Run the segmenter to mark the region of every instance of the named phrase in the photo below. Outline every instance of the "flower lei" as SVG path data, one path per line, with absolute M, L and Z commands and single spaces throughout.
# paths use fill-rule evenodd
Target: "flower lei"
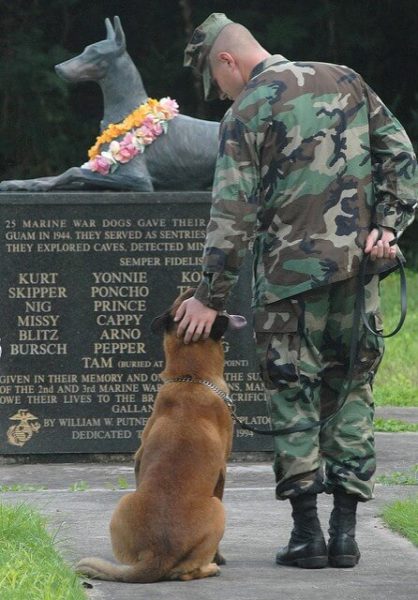
M 88 150 L 89 161 L 82 165 L 83 168 L 105 175 L 116 170 L 120 164 L 126 163 L 133 159 L 137 154 L 144 152 L 146 146 L 150 144 L 160 135 L 167 132 L 167 122 L 175 117 L 179 112 L 177 102 L 169 97 L 158 100 L 150 98 L 131 113 L 121 122 L 116 124 L 111 123 L 97 138 L 95 144 Z M 106 143 L 110 143 L 107 151 L 100 151 L 101 146 Z M 122 140 L 116 142 L 115 138 L 125 134 Z

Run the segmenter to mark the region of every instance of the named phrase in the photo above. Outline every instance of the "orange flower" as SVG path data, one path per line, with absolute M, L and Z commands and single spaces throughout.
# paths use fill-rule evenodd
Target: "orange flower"
M 115 124 L 111 123 L 96 139 L 95 144 L 89 149 L 88 154 L 90 161 L 100 154 L 101 145 L 108 143 L 126 133 L 141 126 L 147 118 L 151 118 L 156 119 L 158 123 L 163 123 L 175 117 L 179 113 L 176 107 L 174 110 L 167 111 L 164 104 L 168 102 L 173 106 L 177 107 L 177 104 L 174 100 L 167 98 L 162 99 L 162 105 L 157 99 L 148 98 L 148 100 L 133 111 L 120 123 Z

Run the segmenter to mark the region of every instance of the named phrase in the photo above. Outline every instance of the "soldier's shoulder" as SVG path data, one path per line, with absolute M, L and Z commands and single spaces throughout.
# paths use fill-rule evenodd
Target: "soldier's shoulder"
M 259 119 L 264 117 L 271 112 L 271 90 L 263 81 L 255 85 L 247 85 L 232 105 L 223 118 L 228 121 L 235 120 L 240 121 L 251 129 L 259 125 Z

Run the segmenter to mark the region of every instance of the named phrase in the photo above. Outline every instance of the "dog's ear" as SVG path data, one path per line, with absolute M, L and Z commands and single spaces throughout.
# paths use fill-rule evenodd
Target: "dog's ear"
M 151 331 L 156 334 L 158 334 L 169 331 L 173 328 L 174 324 L 174 320 L 170 312 L 171 311 L 166 311 L 166 312 L 154 318 L 151 324 Z
M 248 323 L 246 318 L 244 316 L 240 315 L 233 315 L 227 314 L 228 322 L 228 330 L 232 331 L 236 331 L 241 329 L 247 326 Z
M 209 337 L 215 341 L 219 341 L 225 333 L 227 329 L 229 324 L 229 318 L 225 315 L 217 315 L 211 329 Z
M 114 25 L 113 29 L 114 29 L 115 40 L 116 44 L 119 48 L 124 49 L 126 48 L 126 44 L 125 35 L 121 24 L 120 19 L 118 16 L 114 16 Z
M 227 313 L 222 313 L 217 316 L 212 326 L 211 332 L 209 337 L 216 341 L 217 341 L 224 335 L 226 331 L 236 331 L 241 329 L 247 325 L 247 321 L 244 316 L 238 315 L 231 315 Z

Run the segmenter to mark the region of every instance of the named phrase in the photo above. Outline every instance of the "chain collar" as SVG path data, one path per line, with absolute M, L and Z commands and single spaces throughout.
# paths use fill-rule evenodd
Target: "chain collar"
M 231 413 L 235 418 L 235 406 L 233 401 L 227 393 L 222 390 L 215 384 L 209 380 L 203 379 L 194 378 L 190 375 L 186 375 L 173 378 L 163 379 L 163 383 L 175 383 L 182 382 L 199 384 L 203 385 L 207 387 L 216 393 L 225 403 L 231 412 Z

